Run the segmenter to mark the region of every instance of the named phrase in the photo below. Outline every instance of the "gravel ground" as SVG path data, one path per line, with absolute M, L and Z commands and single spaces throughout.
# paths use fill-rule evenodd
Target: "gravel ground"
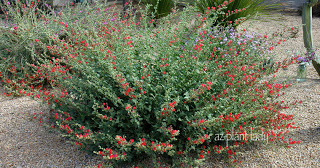
M 58 132 L 52 131 L 50 132 L 46 129 L 40 126 L 39 120 L 33 119 L 34 113 L 48 113 L 48 109 L 42 106 L 38 102 L 31 100 L 27 97 L 22 97 L 11 99 L 9 99 L 3 95 L 3 90 L 1 90 L 0 103 L 0 168 L 9 167 L 17 168 L 34 167 L 44 167 L 48 168 L 61 167 L 86 167 L 99 164 L 99 158 L 90 156 L 77 148 L 75 145 L 68 144 L 64 138 L 60 137 Z
M 76 146 L 67 143 L 65 139 L 59 136 L 58 132 L 48 130 L 40 126 L 39 121 L 32 118 L 34 113 L 48 113 L 47 108 L 32 100 L 26 97 L 21 97 L 10 99 L 3 95 L 3 90 L 0 89 L 0 168 L 5 167 L 88 167 L 98 165 L 100 157 L 91 156 L 82 151 Z M 320 100 L 320 80 L 318 75 L 311 65 L 308 68 L 308 80 L 305 82 L 297 83 L 293 80 L 294 85 L 290 88 L 288 88 L 283 100 L 302 100 L 303 103 L 292 109 L 285 111 L 291 113 L 295 116 L 294 122 L 301 128 L 290 133 L 290 137 L 295 140 L 301 140 L 301 145 L 294 145 L 289 149 L 277 143 L 256 143 L 244 147 L 237 156 L 239 160 L 243 162 L 241 167 L 320 167 L 320 128 Z M 280 59 L 290 55 L 291 50 L 304 51 L 302 32 L 301 17 L 293 15 L 273 15 L 273 19 L 264 19 L 265 21 L 259 21 L 246 22 L 243 26 L 249 31 L 253 31 L 268 35 L 273 32 L 286 26 L 296 26 L 300 27 L 297 37 L 289 40 L 285 43 L 276 49 L 277 54 Z M 320 18 L 313 18 L 313 30 L 314 44 L 315 48 L 320 48 Z M 220 160 L 220 156 L 212 155 L 202 167 L 228 167 L 228 165 Z M 297 65 L 293 65 L 281 73 L 280 78 L 295 78 L 296 74 Z M 316 54 L 320 55 L 319 50 Z

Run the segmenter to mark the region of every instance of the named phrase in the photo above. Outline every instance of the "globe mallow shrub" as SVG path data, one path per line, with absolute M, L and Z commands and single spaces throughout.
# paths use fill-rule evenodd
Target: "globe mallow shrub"
M 234 156 L 236 149 L 244 143 L 251 141 L 253 134 L 263 134 L 268 141 L 280 140 L 289 145 L 298 141 L 287 141 L 284 135 L 295 128 L 292 115 L 285 114 L 280 111 L 297 103 L 297 101 L 287 103 L 281 100 L 283 89 L 290 87 L 290 83 L 277 83 L 275 76 L 282 66 L 280 62 L 268 63 L 272 57 L 273 44 L 267 36 L 249 33 L 244 30 L 237 31 L 227 27 L 210 27 L 220 9 L 211 9 L 205 15 L 200 14 L 195 18 L 190 18 L 190 13 L 195 13 L 195 8 L 189 7 L 178 13 L 173 13 L 157 21 L 157 27 L 153 27 L 153 19 L 146 16 L 147 11 L 141 11 L 138 16 L 129 8 L 126 14 L 121 16 L 96 4 L 96 6 L 79 6 L 73 13 L 87 13 L 81 20 L 71 22 L 59 15 L 46 21 L 62 29 L 66 38 L 62 39 L 57 35 L 48 36 L 54 43 L 46 44 L 35 39 L 35 43 L 59 58 L 46 55 L 41 65 L 29 65 L 36 70 L 34 74 L 47 78 L 53 90 L 31 86 L 30 90 L 16 90 L 27 95 L 44 101 L 52 110 L 51 127 L 59 129 L 74 143 L 115 163 L 125 162 L 134 164 L 142 156 L 147 156 L 157 160 L 158 156 L 163 156 L 174 166 L 195 166 L 201 164 L 210 153 L 225 153 L 236 163 Z M 223 140 L 216 137 L 220 135 L 238 136 L 243 138 Z

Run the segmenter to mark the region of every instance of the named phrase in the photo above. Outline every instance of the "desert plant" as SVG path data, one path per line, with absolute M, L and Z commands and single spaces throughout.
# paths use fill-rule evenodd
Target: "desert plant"
M 240 19 L 246 18 L 247 19 L 251 18 L 257 15 L 258 14 L 266 14 L 266 10 L 267 11 L 271 9 L 275 9 L 279 5 L 275 3 L 270 4 L 264 3 L 267 1 L 263 0 L 197 0 L 196 5 L 200 12 L 204 13 L 210 8 L 224 7 L 221 11 L 223 12 L 219 15 L 218 16 L 216 25 L 218 23 L 222 25 L 222 26 L 226 26 L 230 24 L 230 22 L 233 23 L 237 22 Z M 234 24 L 232 25 L 236 26 L 239 24 Z
M 162 17 L 167 16 L 170 12 L 171 14 L 172 9 L 174 6 L 174 1 L 172 0 L 143 0 L 144 3 L 149 4 L 151 5 L 150 10 L 152 12 L 156 19 L 158 19 Z
M 312 16 L 315 17 L 320 17 L 320 3 L 319 2 L 317 3 L 312 6 Z M 302 6 L 298 7 L 297 11 L 300 16 L 302 16 L 303 6 L 302 4 Z
M 7 79 L 13 82 L 19 82 L 23 79 L 29 78 L 29 81 L 24 85 L 40 85 L 46 83 L 46 80 L 40 76 L 27 76 L 34 73 L 34 70 L 27 65 L 31 64 L 36 65 L 40 65 L 44 59 L 43 54 L 46 54 L 47 50 L 37 44 L 37 40 L 45 44 L 51 45 L 52 40 L 48 37 L 59 31 L 54 25 L 50 24 L 46 19 L 53 18 L 55 16 L 47 15 L 48 10 L 42 10 L 43 6 L 44 6 L 42 2 L 32 1 L 29 3 L 23 3 L 20 1 L 7 1 L 3 4 L 1 4 L 1 9 L 6 12 L 4 13 L 5 19 L 1 20 L 0 35 L 1 36 L 0 43 L 0 54 L 3 59 L 0 63 L 0 70 Z M 47 18 L 43 19 L 45 14 Z M 11 88 L 15 90 L 16 88 Z
M 51 127 L 59 129 L 74 143 L 115 163 L 123 161 L 135 164 L 143 155 L 157 160 L 158 156 L 164 156 L 174 167 L 183 166 L 198 166 L 210 152 L 224 153 L 233 158 L 235 150 L 241 144 L 253 140 L 251 135 L 260 133 L 272 141 L 277 139 L 287 133 L 289 129 L 293 128 L 292 115 L 283 114 L 280 110 L 290 106 L 279 100 L 283 89 L 291 85 L 287 83 L 276 83 L 273 77 L 278 71 L 281 63 L 266 64 L 272 55 L 273 45 L 266 36 L 248 33 L 244 30 L 237 32 L 231 27 L 211 27 L 210 24 L 216 19 L 217 11 L 213 9 L 203 15 L 199 14 L 192 23 L 191 13 L 197 12 L 190 6 L 178 14 L 181 20 L 178 24 L 170 19 L 176 14 L 171 12 L 170 16 L 161 18 L 155 29 L 144 11 L 141 18 L 129 17 L 124 20 L 118 17 L 117 13 L 98 5 L 94 6 L 80 6 L 68 9 L 53 18 L 44 14 L 44 21 L 39 20 L 40 24 L 47 21 L 59 30 L 63 30 L 65 38 L 61 39 L 58 35 L 45 34 L 53 43 L 45 43 L 37 39 L 33 39 L 40 48 L 44 48 L 49 54 L 61 56 L 50 59 L 51 55 L 42 54 L 43 62 L 38 65 L 28 65 L 34 70 L 32 75 L 40 76 L 48 79 L 55 92 L 44 88 L 31 86 L 28 90 L 16 90 L 33 98 L 42 100 L 49 105 L 53 112 L 50 120 L 55 122 Z M 71 17 L 80 13 L 87 14 L 75 21 L 69 21 Z M 3 80 L 10 87 L 11 81 L 0 75 Z M 222 134 L 226 139 L 216 138 Z M 238 138 L 228 139 L 228 135 L 233 136 Z M 48 26 L 48 32 L 55 31 Z M 32 53 L 36 58 L 41 56 Z M 130 8 L 126 11 L 130 13 Z
M 0 53 L 2 60 L 0 63 L 0 70 L 3 76 L 6 76 L 6 81 L 16 82 L 20 82 L 24 81 L 25 85 L 23 87 L 15 88 L 19 85 L 11 84 L 17 86 L 13 88 L 11 86 L 7 89 L 13 89 L 12 91 L 23 88 L 28 85 L 37 85 L 41 86 L 45 85 L 49 86 L 48 79 L 41 75 L 30 75 L 35 73 L 36 70 L 29 65 L 37 66 L 42 64 L 46 59 L 53 60 L 60 57 L 60 55 L 53 52 L 48 52 L 47 47 L 51 46 L 54 42 L 51 38 L 67 39 L 63 29 L 59 28 L 53 22 L 49 22 L 49 20 L 55 20 L 56 16 L 64 18 L 68 18 L 69 25 L 86 16 L 82 12 L 74 13 L 69 9 L 70 13 L 64 12 L 64 15 L 61 15 L 63 11 L 59 13 L 54 11 L 49 4 L 47 4 L 43 1 L 31 1 L 24 3 L 18 0 L 13 2 L 12 1 L 1 4 L 1 9 L 5 10 L 5 18 L 1 20 L 0 33 Z M 37 45 L 39 41 L 41 41 L 41 45 Z M 87 27 L 83 27 L 84 30 Z M 29 80 L 26 82 L 23 80 Z
M 303 4 L 302 12 L 302 16 L 303 32 L 304 44 L 306 49 L 309 53 L 312 52 L 313 48 L 313 44 L 312 25 L 312 7 L 319 3 L 319 1 L 317 0 L 308 0 L 307 2 Z M 312 63 L 318 74 L 319 76 L 320 74 L 320 59 L 315 54 L 315 59 L 312 60 Z

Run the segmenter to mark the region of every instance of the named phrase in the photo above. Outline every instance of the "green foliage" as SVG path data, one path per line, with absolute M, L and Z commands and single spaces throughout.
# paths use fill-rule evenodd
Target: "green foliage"
M 15 83 L 20 83 L 25 80 L 25 85 L 21 87 L 19 85 L 13 84 L 16 87 L 6 87 L 14 93 L 17 89 L 25 89 L 26 86 L 32 86 L 30 85 L 38 86 L 49 85 L 48 80 L 45 75 L 41 75 L 41 71 L 37 73 L 38 69 L 34 69 L 34 66 L 38 66 L 44 63 L 45 60 L 51 60 L 62 57 L 58 54 L 48 51 L 48 47 L 54 44 L 52 37 L 61 39 L 65 39 L 66 37 L 64 30 L 60 28 L 53 22 L 49 22 L 49 20 L 53 20 L 58 16 L 71 22 L 75 22 L 80 17 L 84 17 L 84 13 L 79 13 L 75 14 L 71 12 L 72 8 L 68 9 L 71 13 L 64 15 L 60 15 L 63 13 L 57 13 L 52 9 L 50 5 L 43 2 L 31 1 L 27 4 L 20 1 L 13 1 L 15 2 L 1 4 L 1 9 L 6 12 L 4 13 L 5 19 L 1 20 L 0 33 L 0 55 L 3 59 L 0 63 L 0 71 L 2 75 L 6 76 L 6 80 Z M 20 95 L 22 94 L 16 93 L 14 95 Z
M 50 35 L 54 35 L 57 30 L 55 26 L 45 21 L 42 15 L 46 15 L 47 10 L 40 10 L 37 6 L 30 4 L 25 4 L 18 1 L 2 4 L 1 9 L 5 10 L 5 19 L 1 20 L 0 35 L 1 36 L 0 43 L 0 54 L 3 58 L 3 60 L 0 64 L 0 70 L 3 74 L 10 78 L 10 81 L 14 82 L 18 82 L 28 77 L 29 81 L 26 85 L 33 85 L 44 84 L 45 79 L 40 76 L 28 76 L 28 74 L 33 74 L 34 70 L 27 65 L 40 65 L 43 61 L 44 57 L 43 56 L 47 51 L 45 46 L 41 46 L 35 41 L 40 41 L 44 44 L 51 45 Z M 47 15 L 47 19 L 53 18 L 53 16 Z M 19 89 L 15 87 L 10 89 L 16 90 Z
M 155 18 L 159 19 L 159 18 L 167 16 L 170 12 L 171 14 L 172 9 L 174 6 L 174 1 L 172 0 L 143 0 L 144 3 L 149 4 L 151 5 L 150 9 L 153 14 L 154 14 Z
M 218 8 L 222 8 L 220 15 L 218 15 L 217 23 L 221 24 L 223 26 L 228 26 L 231 22 L 233 23 L 241 21 L 243 19 L 248 19 L 257 15 L 258 14 L 266 13 L 267 10 L 274 9 L 279 5 L 274 3 L 270 4 L 267 4 L 265 0 L 211 0 L 197 0 L 196 3 L 197 8 L 198 8 L 201 13 L 205 13 L 208 9 L 208 7 L 210 8 L 214 7 L 218 9 Z M 233 25 L 237 27 L 238 24 Z
M 270 63 L 273 45 L 266 37 L 258 34 L 250 34 L 245 31 L 238 33 L 233 28 L 210 27 L 220 13 L 213 9 L 203 15 L 199 14 L 197 18 L 191 18 L 189 13 L 195 13 L 196 9 L 189 7 L 179 13 L 173 13 L 160 19 L 156 28 L 152 27 L 154 18 L 149 18 L 146 11 L 137 11 L 143 14 L 137 18 L 131 7 L 121 19 L 114 10 L 98 5 L 94 6 L 80 5 L 73 8 L 67 8 L 55 16 L 43 13 L 42 19 L 28 20 L 28 15 L 13 13 L 11 17 L 25 22 L 28 26 L 20 25 L 16 31 L 28 29 L 18 37 L 25 37 L 28 32 L 40 32 L 28 36 L 35 46 L 42 50 L 42 54 L 29 53 L 41 61 L 37 65 L 26 62 L 24 66 L 33 70 L 20 75 L 13 71 L 13 76 L 39 76 L 46 79 L 54 89 L 50 90 L 32 85 L 28 90 L 19 90 L 23 85 L 29 82 L 27 78 L 13 84 L 16 91 L 42 100 L 49 105 L 53 112 L 52 120 L 56 122 L 52 127 L 58 128 L 76 144 L 109 160 L 117 163 L 121 162 L 134 163 L 144 156 L 151 157 L 156 161 L 159 156 L 163 156 L 175 167 L 183 165 L 198 166 L 210 152 L 227 153 L 231 157 L 238 143 L 244 143 L 251 139 L 247 133 L 259 133 L 277 138 L 277 133 L 271 132 L 275 127 L 283 131 L 292 127 L 283 127 L 291 124 L 292 116 L 279 113 L 282 108 L 289 107 L 279 100 L 279 92 L 290 85 L 276 83 L 272 77 L 278 70 L 280 63 Z M 247 139 L 233 139 L 226 142 L 217 139 L 217 135 L 233 134 Z M 9 76 L 0 74 L 0 79 L 11 88 L 12 84 Z M 47 27 L 29 26 L 33 24 L 41 25 L 46 23 L 51 25 Z M 10 53 L 6 53 L 0 63 L 11 57 Z M 177 17 L 181 20 L 178 24 L 170 18 Z M 29 12 L 33 19 L 37 16 L 34 12 Z M 1 32 L 8 34 L 10 27 Z M 14 39 L 10 35 L 6 39 Z M 270 75 L 271 80 L 265 80 Z M 29 50 L 34 51 L 25 46 Z

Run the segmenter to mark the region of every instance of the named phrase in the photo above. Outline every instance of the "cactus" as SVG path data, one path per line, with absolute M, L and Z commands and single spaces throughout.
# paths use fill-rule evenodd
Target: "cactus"
M 319 2 L 319 0 L 307 0 L 307 2 L 303 4 L 302 16 L 303 30 L 304 44 L 308 52 L 309 52 L 313 49 L 312 30 L 312 6 L 317 5 L 315 4 Z M 311 61 L 318 74 L 320 77 L 320 61 L 319 57 L 315 55 L 315 59 Z

